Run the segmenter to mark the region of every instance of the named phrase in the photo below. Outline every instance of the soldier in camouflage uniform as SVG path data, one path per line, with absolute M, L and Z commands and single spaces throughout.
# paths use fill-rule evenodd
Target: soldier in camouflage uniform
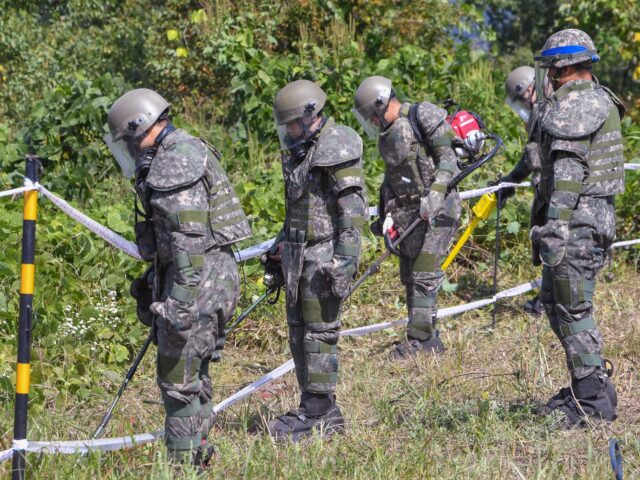
M 335 390 L 338 372 L 338 343 L 342 302 L 348 291 L 359 262 L 361 228 L 364 224 L 367 205 L 362 163 L 362 140 L 351 128 L 337 124 L 322 113 L 326 100 L 326 93 L 311 81 L 299 80 L 287 85 L 277 93 L 274 103 L 274 114 L 283 152 L 282 165 L 286 195 L 286 217 L 284 226 L 270 254 L 271 259 L 280 260 L 286 283 L 287 313 L 290 346 L 302 395 L 299 409 L 285 414 L 269 423 L 269 433 L 276 438 L 290 438 L 295 442 L 315 430 L 324 435 L 344 431 L 344 420 L 336 403 Z
M 556 33 L 548 38 L 537 61 L 540 69 L 536 74 L 536 82 L 541 86 L 544 68 L 555 93 L 547 97 L 541 89 L 538 94 L 538 125 L 535 131 L 541 162 L 541 177 L 532 211 L 531 235 L 534 265 L 544 264 L 541 298 L 552 328 L 564 347 L 568 369 L 571 373 L 571 386 L 563 388 L 538 410 L 539 414 L 561 413 L 566 426 L 580 425 L 585 422 L 585 415 L 597 420 L 614 421 L 617 398 L 614 386 L 609 379 L 602 356 L 603 338 L 596 326 L 592 301 L 598 272 L 602 269 L 615 237 L 615 218 L 614 195 L 624 192 L 623 142 L 620 130 L 620 120 L 625 111 L 622 104 L 612 92 L 598 83 L 592 72 L 592 63 L 600 60 L 590 36 L 580 30 L 568 29 Z
M 531 174 L 533 175 L 532 182 L 536 192 L 540 177 L 541 166 L 539 148 L 536 138 L 536 129 L 539 125 L 538 119 L 535 87 L 534 83 L 535 72 L 534 68 L 527 66 L 521 66 L 512 71 L 505 82 L 507 94 L 506 104 L 524 121 L 527 132 L 528 141 L 524 151 L 518 163 L 512 172 L 508 175 L 500 178 L 498 182 L 520 183 Z M 501 195 L 502 203 L 515 194 L 515 187 L 502 188 Z
M 161 391 L 166 414 L 165 423 L 166 444 L 171 457 L 181 461 L 205 466 L 214 449 L 206 441 L 214 418 L 209 363 L 223 344 L 224 325 L 233 313 L 239 293 L 239 277 L 231 245 L 250 236 L 251 231 L 241 205 L 219 162 L 219 153 L 207 143 L 173 127 L 168 118 L 169 104 L 156 92 L 146 89 L 137 89 L 124 94 L 111 107 L 108 118 L 110 133 L 104 138 L 121 165 L 135 159 L 136 191 L 144 210 L 136 209 L 145 219 L 136 224 L 137 243 L 144 260 L 156 262 L 146 274 L 132 284 L 132 293 L 138 298 L 138 312 L 142 321 L 153 327 L 158 348 L 157 361 L 157 380 Z
M 424 220 L 400 245 L 400 280 L 405 285 L 409 317 L 406 341 L 397 345 L 391 356 L 396 359 L 406 358 L 420 352 L 438 353 L 445 350 L 438 331 L 434 329 L 437 309 L 437 294 L 444 278 L 441 265 L 448 246 L 457 229 L 461 210 L 459 195 L 456 190 L 447 193 L 447 184 L 458 172 L 457 157 L 451 144 L 456 135 L 446 120 L 447 111 L 428 102 L 413 105 L 400 102 L 396 97 L 389 79 L 377 75 L 364 80 L 356 90 L 354 114 L 370 137 L 378 137 L 378 147 L 386 167 L 385 175 L 380 191 L 380 219 L 372 225 L 372 231 L 379 236 L 394 228 L 400 235 L 419 215 Z
M 509 175 L 504 176 L 493 182 L 489 182 L 490 185 L 495 185 L 501 182 L 519 183 L 530 175 L 535 195 L 538 191 L 537 185 L 540 183 L 541 168 L 539 148 L 536 138 L 535 130 L 538 124 L 535 84 L 534 80 L 535 74 L 535 68 L 528 66 L 520 66 L 512 71 L 505 82 L 505 87 L 507 94 L 506 103 L 524 122 L 527 133 L 527 143 L 517 165 Z M 539 295 L 525 303 L 524 310 L 535 315 L 542 315 L 543 309 Z M 515 187 L 505 187 L 500 192 L 501 209 L 507 200 L 515 194 Z

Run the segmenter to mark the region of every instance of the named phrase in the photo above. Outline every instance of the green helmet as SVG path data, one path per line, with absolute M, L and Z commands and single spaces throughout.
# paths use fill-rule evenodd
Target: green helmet
M 313 133 L 308 128 L 325 106 L 327 97 L 326 93 L 312 81 L 302 79 L 289 83 L 278 92 L 274 100 L 273 109 L 274 117 L 282 149 L 287 150 L 306 141 Z
M 565 29 L 551 35 L 546 41 L 541 52 L 540 56 L 536 57 L 536 61 L 540 62 L 540 67 L 545 68 L 555 67 L 559 68 L 572 65 L 584 63 L 594 63 L 600 60 L 594 42 L 588 34 L 578 29 Z
M 135 169 L 136 143 L 158 120 L 164 114 L 168 111 L 170 105 L 161 95 L 150 89 L 140 88 L 128 92 L 117 99 L 111 107 L 108 114 L 108 125 L 110 132 L 104 135 L 103 139 L 116 159 L 123 171 L 124 175 L 128 177 L 133 176 Z
M 380 129 L 388 126 L 384 118 L 389 102 L 393 95 L 392 84 L 390 79 L 380 76 L 372 76 L 365 79 L 359 86 L 356 91 L 353 112 L 362 127 L 370 138 L 375 138 L 380 131 Z
M 505 87 L 507 95 L 506 102 L 512 110 L 519 115 L 524 122 L 528 123 L 533 106 L 533 102 L 535 69 L 529 66 L 520 66 L 512 71 L 509 75 L 505 83 Z

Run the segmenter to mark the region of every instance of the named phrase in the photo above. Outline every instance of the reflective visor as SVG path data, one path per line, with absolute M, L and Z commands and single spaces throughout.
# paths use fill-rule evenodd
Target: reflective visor
M 114 140 L 110 132 L 102 136 L 105 143 L 116 160 L 126 178 L 132 178 L 135 173 L 135 160 L 130 153 L 127 145 L 123 138 L 118 140 Z

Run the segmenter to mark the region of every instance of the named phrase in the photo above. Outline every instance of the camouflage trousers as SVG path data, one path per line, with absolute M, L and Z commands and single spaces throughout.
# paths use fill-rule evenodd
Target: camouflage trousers
M 404 240 L 400 247 L 400 279 L 406 290 L 406 301 L 408 309 L 408 318 L 407 337 L 422 341 L 428 340 L 432 336 L 437 308 L 437 297 L 438 291 L 444 279 L 444 274 L 441 267 L 450 242 L 457 231 L 461 209 L 459 196 L 456 191 L 447 196 L 444 210 L 434 219 L 428 223 L 423 222 Z
M 337 344 L 339 339 L 341 299 L 333 295 L 330 282 L 323 271 L 323 266 L 331 261 L 333 253 L 333 247 L 330 241 L 308 247 L 305 253 L 305 259 L 299 283 L 298 299 L 294 306 L 287 306 L 287 321 L 289 329 L 289 345 L 294 360 L 297 379 L 302 392 L 321 394 L 329 394 L 334 392 L 337 381 L 338 369 L 338 357 Z
M 202 274 L 202 279 L 196 299 L 199 315 L 189 328 L 176 329 L 173 324 L 156 316 L 157 358 L 157 382 L 161 391 L 166 414 L 165 420 L 166 445 L 173 455 L 186 454 L 201 445 L 206 439 L 214 421 L 211 379 L 209 373 L 209 365 L 216 352 L 222 348 L 224 341 L 224 327 L 234 311 L 239 293 L 239 277 L 236 262 L 230 248 L 215 249 L 206 253 Z M 163 276 L 163 301 L 173 284 L 173 270 L 170 266 Z
M 615 209 L 612 200 L 605 198 L 581 197 L 569 223 L 569 236 L 564 256 L 557 266 L 544 266 L 540 296 L 551 327 L 561 342 L 566 355 L 567 366 L 574 379 L 581 379 L 589 375 L 595 370 L 603 367 L 602 351 L 603 347 L 603 338 L 596 326 L 592 301 L 598 272 L 603 268 L 609 249 L 615 238 Z

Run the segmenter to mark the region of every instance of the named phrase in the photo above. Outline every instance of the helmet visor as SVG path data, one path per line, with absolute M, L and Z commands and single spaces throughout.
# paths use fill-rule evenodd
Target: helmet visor
M 368 137 L 373 139 L 377 137 L 381 130 L 381 123 L 375 109 L 376 103 L 375 101 L 357 108 L 353 108 L 352 112 Z
M 543 64 L 539 57 L 536 57 L 535 66 L 535 75 L 534 79 L 535 85 L 536 102 L 544 101 L 547 97 L 548 90 L 552 90 L 549 88 L 547 88 L 550 83 L 547 78 L 548 67 Z
M 114 140 L 111 133 L 107 133 L 102 137 L 105 143 L 116 160 L 126 178 L 133 178 L 135 171 L 135 159 L 131 153 L 131 149 L 123 137 L 118 140 Z
M 506 102 L 509 107 L 528 125 L 531 115 L 532 106 L 531 102 L 521 98 L 514 100 L 510 98 L 506 98 Z
M 305 142 L 312 132 L 309 131 L 309 127 L 305 123 L 305 119 L 300 117 L 279 125 L 276 118 L 276 127 L 282 151 L 283 150 L 288 150 L 297 146 Z

